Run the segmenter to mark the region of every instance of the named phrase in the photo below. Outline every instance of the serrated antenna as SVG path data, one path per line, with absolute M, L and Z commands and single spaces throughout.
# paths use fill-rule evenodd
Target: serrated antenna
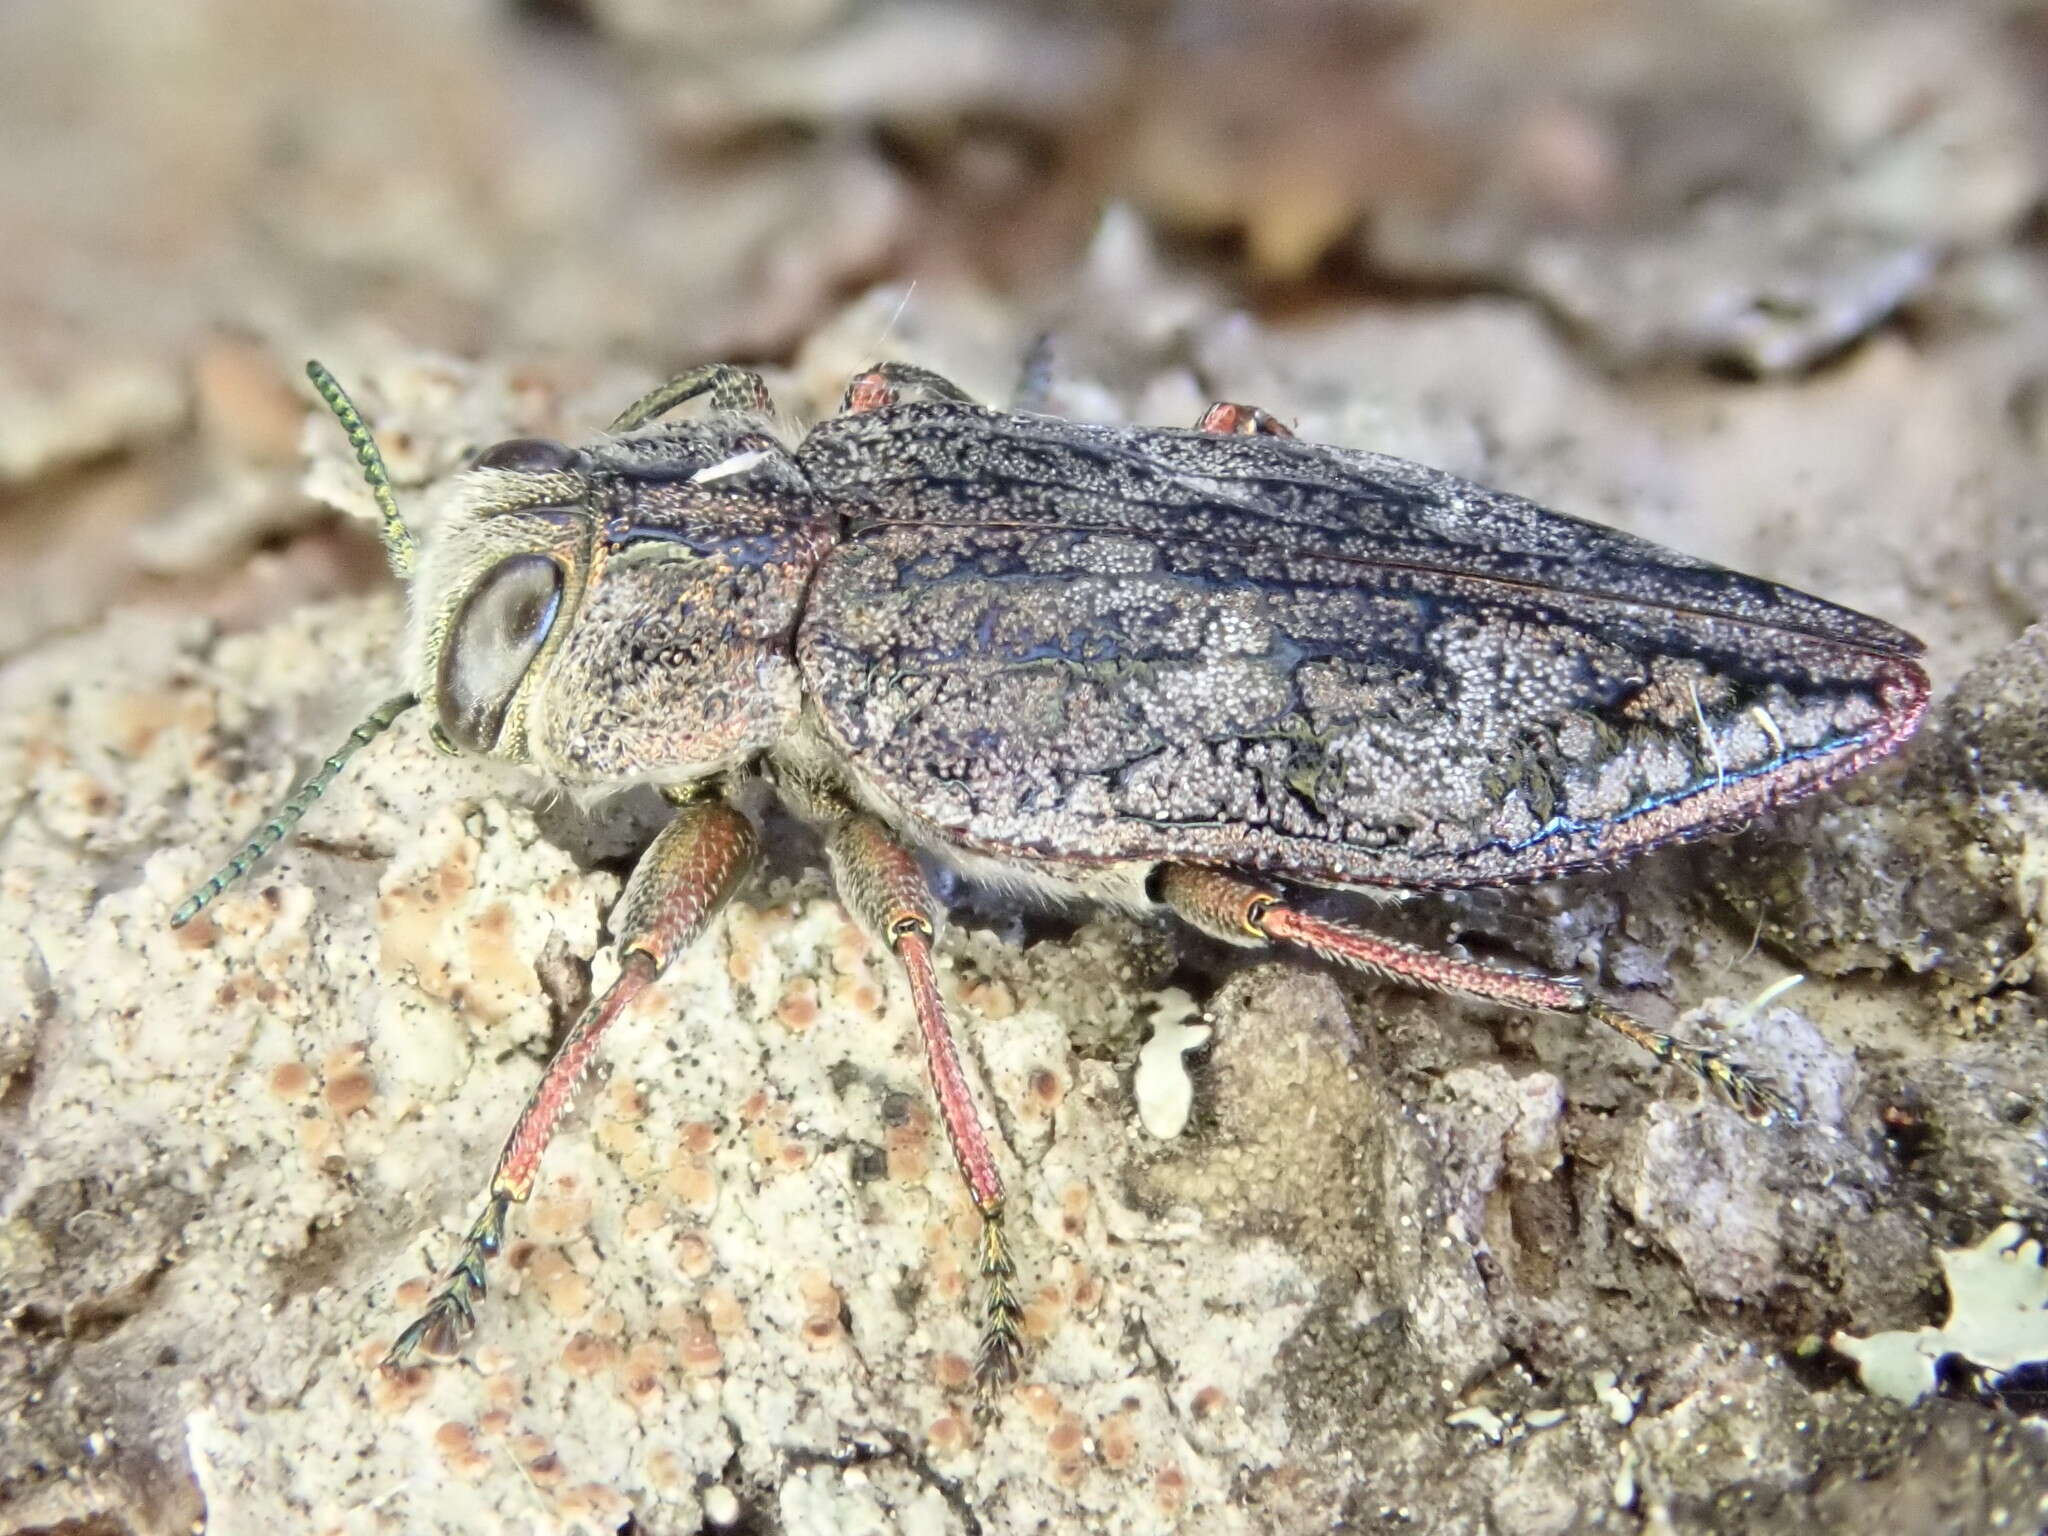
M 383 543 L 394 572 L 402 579 L 409 578 L 415 564 L 416 543 L 399 509 L 390 485 L 387 468 L 371 433 L 344 388 L 318 360 L 308 360 L 305 371 L 324 402 L 341 423 L 381 515 Z

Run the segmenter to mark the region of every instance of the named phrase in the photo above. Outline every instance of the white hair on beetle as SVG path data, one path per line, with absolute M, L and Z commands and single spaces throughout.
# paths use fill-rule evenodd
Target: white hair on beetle
M 690 477 L 691 483 L 709 483 L 743 473 L 759 464 L 771 456 L 774 450 L 766 448 L 759 448 L 737 454 L 699 470 Z

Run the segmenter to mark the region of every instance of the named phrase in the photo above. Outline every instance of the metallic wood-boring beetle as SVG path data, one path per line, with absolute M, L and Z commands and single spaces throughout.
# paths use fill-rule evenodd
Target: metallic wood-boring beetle
M 587 447 L 516 438 L 477 455 L 449 518 L 420 549 L 400 515 L 372 436 L 333 377 L 313 363 L 308 374 L 345 427 L 380 509 L 391 563 L 411 583 L 405 692 L 379 707 L 172 921 L 181 925 L 279 841 L 357 750 L 417 701 L 428 703 L 437 746 L 532 766 L 567 787 L 653 784 L 674 807 L 611 915 L 620 973 L 566 1034 L 515 1125 L 450 1276 L 388 1357 L 456 1352 L 515 1204 L 529 1197 L 545 1145 L 609 1023 L 704 931 L 750 867 L 758 836 L 731 793 L 755 777 L 821 831 L 840 898 L 902 967 L 952 1154 L 981 1215 L 982 1382 L 1017 1374 L 1020 1318 L 1000 1178 L 941 1000 L 932 951 L 941 919 L 920 855 L 999 886 L 1172 914 L 1234 945 L 1292 945 L 1344 966 L 1517 1008 L 1580 1014 L 1686 1069 L 1753 1120 L 1790 1112 L 1773 1088 L 1713 1050 L 1649 1028 L 1570 979 L 1515 972 L 1400 943 L 1303 909 L 1278 883 L 1391 893 L 1535 880 L 1713 832 L 1851 774 L 1898 747 L 1929 699 L 1916 639 L 1877 620 L 1401 460 L 1300 442 L 1261 409 L 1218 403 L 1193 430 L 1098 426 L 982 407 L 927 370 L 887 363 L 853 379 L 838 414 L 786 446 L 759 376 L 727 365 L 702 367 L 647 394 Z M 657 425 L 673 407 L 709 395 L 702 420 Z

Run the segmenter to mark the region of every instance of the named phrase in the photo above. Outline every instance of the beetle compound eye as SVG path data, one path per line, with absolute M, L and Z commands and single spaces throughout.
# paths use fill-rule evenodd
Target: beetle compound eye
M 562 586 L 562 571 L 551 558 L 528 553 L 503 560 L 484 575 L 462 604 L 439 657 L 437 693 L 440 723 L 447 736 L 462 748 L 482 753 L 495 746 L 512 697 L 546 639 L 558 610 Z
M 560 442 L 542 438 L 514 438 L 498 443 L 479 452 L 472 463 L 472 468 L 528 473 L 553 473 L 567 470 L 575 459 L 575 451 Z

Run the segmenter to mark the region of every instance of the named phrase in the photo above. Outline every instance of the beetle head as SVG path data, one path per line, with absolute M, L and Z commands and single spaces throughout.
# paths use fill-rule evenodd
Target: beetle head
M 703 421 L 641 430 L 575 450 L 543 439 L 515 439 L 485 450 L 458 482 L 415 567 L 405 664 L 415 691 L 432 709 L 442 747 L 534 765 L 569 783 L 633 782 L 683 783 L 731 768 L 779 738 L 795 720 L 800 696 L 790 646 L 805 581 L 828 541 L 793 459 L 760 422 L 718 414 Z

